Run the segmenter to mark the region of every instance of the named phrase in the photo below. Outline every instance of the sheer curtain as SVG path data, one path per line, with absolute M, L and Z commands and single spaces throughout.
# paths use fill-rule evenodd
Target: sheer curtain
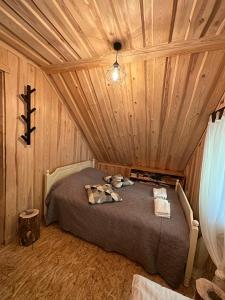
M 217 268 L 215 275 L 216 279 L 219 279 L 224 286 L 225 284 L 225 115 L 220 120 L 216 120 L 214 123 L 210 121 L 208 125 L 205 142 L 202 166 L 200 187 L 199 204 L 200 224 L 203 237 L 206 247 L 213 261 Z

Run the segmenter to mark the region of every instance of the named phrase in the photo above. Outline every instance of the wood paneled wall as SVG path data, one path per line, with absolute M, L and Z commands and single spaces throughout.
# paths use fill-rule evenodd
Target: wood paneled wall
M 130 173 L 130 171 L 131 167 L 127 166 L 120 165 L 116 164 L 112 164 L 103 162 L 98 162 L 97 160 L 96 164 L 96 168 L 108 174 L 109 175 L 113 175 L 120 174 L 124 176 L 129 177 Z
M 185 184 L 185 192 L 193 210 L 194 216 L 197 219 L 199 219 L 199 206 L 198 208 L 199 200 L 199 191 L 201 171 L 201 167 L 203 154 L 204 143 L 205 135 L 204 135 L 192 155 L 185 169 L 184 173 L 185 179 L 186 177 Z M 103 162 L 96 161 L 96 168 L 110 175 L 121 174 L 121 175 L 129 177 L 132 166 L 126 166 L 122 165 Z
M 18 53 L 1 43 L 0 46 L 1 59 L 5 58 L 3 65 L 8 67 L 10 72 L 5 73 L 5 97 L 6 151 L 6 207 L 5 240 L 6 242 L 10 240 L 15 236 L 18 213 L 23 210 L 32 207 L 42 210 L 43 192 L 44 174 L 47 169 L 53 170 L 57 167 L 93 158 L 92 152 L 86 142 L 61 100 L 46 76 L 39 68 Z M 36 107 L 36 111 L 33 115 L 32 120 L 32 125 L 36 127 L 36 131 L 32 133 L 30 146 L 25 146 L 19 138 L 24 132 L 24 124 L 18 117 L 24 113 L 24 105 L 17 95 L 24 93 L 24 87 L 28 84 L 36 88 L 36 92 L 32 95 L 32 105 Z
M 4 73 L 0 71 L 0 245 L 3 243 L 4 239 L 5 219 L 5 137 L 4 130 L 5 126 L 4 121 L 3 115 L 4 117 L 4 109 L 5 105 L 4 96 Z
M 186 167 L 184 172 L 186 177 L 185 192 L 194 212 L 194 217 L 199 220 L 199 191 L 200 185 L 201 169 L 203 154 L 205 135 L 203 135 L 200 142 L 193 153 Z

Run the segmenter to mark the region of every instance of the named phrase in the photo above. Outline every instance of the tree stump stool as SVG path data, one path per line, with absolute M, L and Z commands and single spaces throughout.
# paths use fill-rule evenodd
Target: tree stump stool
M 40 235 L 40 227 L 39 210 L 37 209 L 30 209 L 22 212 L 19 216 L 19 240 L 20 244 L 24 246 L 28 246 L 35 242 L 35 241 L 39 239 Z

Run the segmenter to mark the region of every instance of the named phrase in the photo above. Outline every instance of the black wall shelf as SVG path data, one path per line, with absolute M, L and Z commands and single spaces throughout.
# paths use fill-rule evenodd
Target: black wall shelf
M 21 135 L 21 138 L 25 141 L 27 145 L 30 145 L 31 143 L 31 132 L 33 132 L 36 128 L 35 126 L 31 128 L 31 114 L 36 110 L 35 106 L 34 108 L 31 108 L 31 94 L 37 90 L 34 87 L 32 90 L 30 85 L 27 85 L 26 90 L 26 94 L 21 94 L 21 96 L 25 103 L 25 105 L 26 117 L 25 115 L 21 115 L 22 120 L 23 120 L 26 125 L 26 131 L 24 135 Z

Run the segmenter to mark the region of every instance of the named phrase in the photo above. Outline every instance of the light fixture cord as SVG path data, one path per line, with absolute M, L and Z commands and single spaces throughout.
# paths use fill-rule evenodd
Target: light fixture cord
M 118 55 L 118 49 L 116 52 L 116 63 L 118 63 L 117 59 Z

